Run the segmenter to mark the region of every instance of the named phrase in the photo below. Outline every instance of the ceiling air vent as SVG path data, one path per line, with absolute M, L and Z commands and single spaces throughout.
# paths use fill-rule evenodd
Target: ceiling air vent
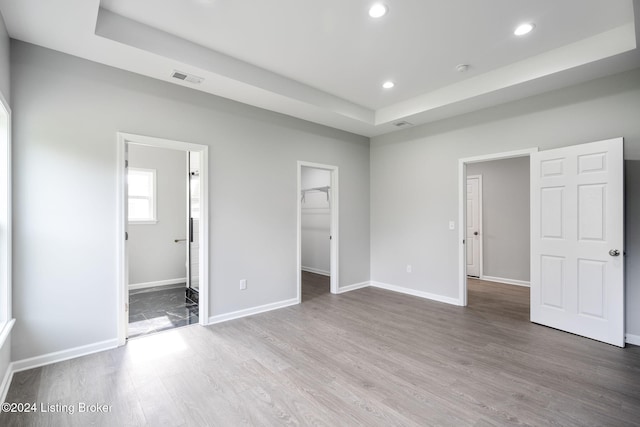
M 171 76 L 171 77 L 191 83 L 198 84 L 200 83 L 205 79 L 200 77 L 180 71 L 174 70 Z
M 399 128 L 408 127 L 413 126 L 413 124 L 406 121 L 400 121 L 393 123 L 393 125 Z

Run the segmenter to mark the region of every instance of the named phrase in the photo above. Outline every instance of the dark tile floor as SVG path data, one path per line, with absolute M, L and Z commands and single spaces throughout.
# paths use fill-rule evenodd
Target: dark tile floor
M 128 334 L 130 338 L 169 329 L 198 323 L 199 308 L 197 303 L 185 296 L 185 284 L 171 286 L 164 286 L 130 291 L 129 298 L 129 325 Z

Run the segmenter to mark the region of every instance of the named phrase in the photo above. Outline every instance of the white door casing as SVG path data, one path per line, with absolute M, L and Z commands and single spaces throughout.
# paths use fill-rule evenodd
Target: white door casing
M 466 223 L 466 188 L 467 184 L 466 165 L 468 164 L 495 160 L 529 156 L 533 153 L 538 151 L 538 147 L 533 147 L 520 150 L 482 155 L 473 157 L 461 158 L 458 161 L 458 225 L 459 241 L 458 264 L 459 306 L 467 306 L 467 267 L 466 258 L 467 252 L 466 237 L 467 229 L 461 225 Z
M 125 166 L 125 156 L 127 144 L 131 143 L 163 148 L 173 149 L 187 152 L 191 151 L 200 153 L 200 220 L 198 224 L 199 246 L 198 244 L 199 259 L 209 260 L 209 226 L 208 203 L 208 146 L 204 145 L 131 134 L 117 131 L 117 189 L 116 193 L 117 265 L 117 325 L 118 345 L 125 345 L 127 336 L 128 314 L 125 309 L 128 300 L 127 265 L 127 256 L 125 236 L 127 221 L 126 175 Z M 199 323 L 204 325 L 209 323 L 209 299 L 208 295 L 209 275 L 209 263 L 203 262 L 198 264 L 199 270 L 198 275 L 200 303 L 199 308 Z
M 532 153 L 531 173 L 531 321 L 615 345 L 624 347 L 624 244 L 623 139 L 619 138 L 609 140 Z
M 482 271 L 481 249 L 482 245 L 482 216 L 481 205 L 482 175 L 467 176 L 467 201 L 466 207 L 467 211 L 466 220 L 466 243 L 467 257 L 466 255 L 467 269 L 466 271 L 468 276 L 481 277 Z
M 302 187 L 301 176 L 303 167 L 328 170 L 331 174 L 329 195 L 330 199 L 331 212 L 330 241 L 330 292 L 334 294 L 339 293 L 339 186 L 339 170 L 337 166 L 316 163 L 303 161 L 297 161 L 297 190 L 296 194 L 297 216 L 297 238 L 296 261 L 297 289 L 297 301 L 301 303 L 302 287 L 301 261 L 302 257 L 302 208 L 301 197 Z

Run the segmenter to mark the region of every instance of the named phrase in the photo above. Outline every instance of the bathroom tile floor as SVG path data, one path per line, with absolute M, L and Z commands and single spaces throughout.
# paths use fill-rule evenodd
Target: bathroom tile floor
M 129 291 L 129 325 L 128 334 L 129 338 L 135 337 L 174 328 L 198 323 L 199 308 L 197 302 L 185 296 L 185 284 L 171 285 Z

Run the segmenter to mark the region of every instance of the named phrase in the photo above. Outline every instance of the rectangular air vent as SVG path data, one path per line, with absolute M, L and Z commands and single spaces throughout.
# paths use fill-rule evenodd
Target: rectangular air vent
M 188 82 L 196 84 L 202 83 L 201 82 L 205 79 L 200 77 L 180 71 L 174 70 L 171 76 L 171 77 Z
M 393 123 L 394 126 L 399 127 L 408 127 L 413 125 L 413 124 L 406 121 L 400 121 Z

